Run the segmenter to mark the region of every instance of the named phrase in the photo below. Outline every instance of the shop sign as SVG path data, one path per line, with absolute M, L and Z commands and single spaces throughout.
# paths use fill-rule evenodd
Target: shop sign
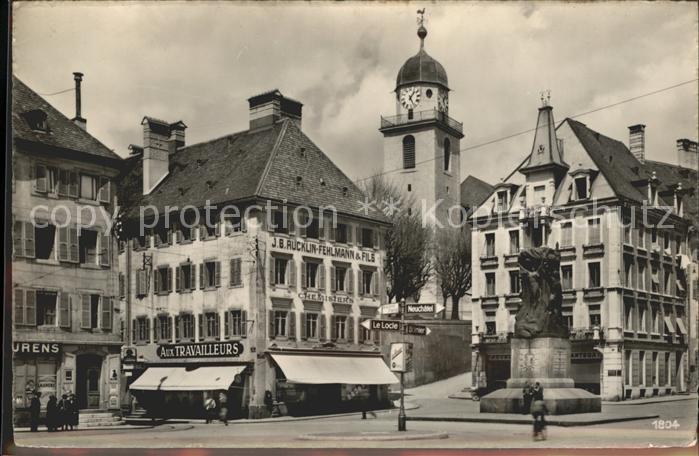
M 13 342 L 13 352 L 16 354 L 34 354 L 41 355 L 39 354 L 50 355 L 56 355 L 60 353 L 60 344 L 56 343 L 41 343 L 19 342 Z
M 350 261 L 354 260 L 369 263 L 376 263 L 376 256 L 375 252 L 365 251 L 343 246 L 327 245 L 303 240 L 289 239 L 282 237 L 273 237 L 271 248 L 287 251 L 297 251 L 306 254 L 317 255 Z
M 228 341 L 224 342 L 214 342 L 186 344 L 169 344 L 159 345 L 156 351 L 158 357 L 162 359 L 199 358 L 239 357 L 243 352 L 244 348 L 242 343 L 238 341 Z
M 348 296 L 336 295 L 334 294 L 330 295 L 326 295 L 321 293 L 315 292 L 303 292 L 299 293 L 299 297 L 303 300 L 320 302 L 327 301 L 332 303 L 345 304 L 353 304 L 354 300 Z

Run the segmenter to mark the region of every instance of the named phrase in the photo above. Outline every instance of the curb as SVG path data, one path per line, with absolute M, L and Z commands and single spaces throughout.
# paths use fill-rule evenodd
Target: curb
M 409 416 L 405 418 L 410 421 L 425 421 L 448 422 L 492 423 L 511 424 L 532 425 L 533 419 L 494 418 L 464 417 L 429 417 Z M 559 420 L 555 419 L 546 421 L 547 425 L 563 427 L 568 427 L 585 426 L 646 419 L 659 418 L 657 414 L 648 415 L 625 417 L 607 418 L 593 419 L 582 421 Z
M 697 401 L 697 395 L 684 395 L 680 397 L 680 395 L 676 395 L 674 396 L 670 396 L 666 399 L 658 400 L 635 400 L 634 402 L 628 401 L 602 401 L 602 405 L 614 405 L 612 406 L 621 405 L 631 406 L 636 405 L 647 405 L 660 403 L 677 402 L 681 401 L 692 400 Z
M 51 433 L 53 434 L 70 433 L 78 431 L 99 430 L 122 430 L 145 429 L 154 428 L 159 425 L 144 425 L 122 424 L 124 425 L 106 426 L 75 427 L 72 431 L 58 431 Z M 15 433 L 32 433 L 29 427 L 23 427 L 21 428 L 14 428 L 13 431 Z M 37 433 L 48 433 L 48 430 L 42 429 L 37 431 Z
M 300 440 L 323 441 L 395 441 L 418 440 L 423 440 L 444 439 L 448 438 L 448 434 L 443 432 L 416 433 L 410 432 L 386 431 L 388 432 L 358 433 L 354 434 L 350 433 L 331 433 L 305 434 L 296 438 Z

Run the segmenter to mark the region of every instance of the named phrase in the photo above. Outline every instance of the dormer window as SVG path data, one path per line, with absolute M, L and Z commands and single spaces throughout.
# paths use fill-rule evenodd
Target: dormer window
M 505 190 L 501 190 L 503 191 L 498 191 L 496 195 L 496 211 L 499 212 L 503 212 L 507 210 L 508 206 L 508 192 Z
M 574 181 L 575 185 L 575 199 L 578 200 L 589 199 L 589 175 L 581 175 L 576 177 Z
M 48 132 L 50 130 L 48 129 L 47 114 L 43 110 L 39 109 L 35 109 L 24 113 L 25 119 L 32 130 L 44 132 Z

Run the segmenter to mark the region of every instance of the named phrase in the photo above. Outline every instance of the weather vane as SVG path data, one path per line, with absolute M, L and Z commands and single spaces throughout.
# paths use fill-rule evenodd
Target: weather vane
M 418 26 L 423 26 L 424 24 L 425 19 L 424 16 L 425 12 L 425 8 L 424 8 L 417 10 L 418 18 L 417 17 L 417 22 Z
M 551 94 L 551 92 L 548 88 L 547 90 L 541 91 L 540 94 L 541 98 L 542 106 L 548 106 L 550 102 Z

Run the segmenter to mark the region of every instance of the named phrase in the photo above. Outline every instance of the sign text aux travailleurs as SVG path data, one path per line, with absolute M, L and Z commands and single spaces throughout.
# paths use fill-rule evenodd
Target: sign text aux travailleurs
M 189 344 L 165 344 L 157 346 L 157 356 L 162 359 L 195 358 L 239 357 L 243 352 L 244 348 L 243 344 L 237 341 L 227 341 L 225 342 L 191 343 Z
M 289 251 L 296 251 L 308 254 L 324 256 L 350 261 L 354 260 L 369 263 L 376 263 L 376 256 L 375 252 L 361 250 L 349 247 L 332 245 L 327 245 L 303 240 L 289 239 L 282 237 L 273 237 L 271 247 L 274 249 Z

